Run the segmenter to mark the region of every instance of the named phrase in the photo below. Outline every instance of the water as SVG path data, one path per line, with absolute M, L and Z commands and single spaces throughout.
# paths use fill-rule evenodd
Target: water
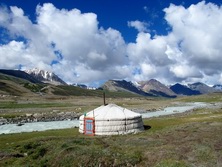
M 193 109 L 196 108 L 205 107 L 208 105 L 205 103 L 200 102 L 196 102 L 194 103 L 188 103 L 184 106 L 168 107 L 163 110 L 161 110 L 153 112 L 142 113 L 142 118 L 148 118 L 161 116 L 165 115 L 169 115 L 178 113 L 182 113 Z
M 65 121 L 59 121 L 45 122 L 41 122 L 25 123 L 25 124 L 21 126 L 17 126 L 17 124 L 11 124 L 1 125 L 0 128 L 0 134 L 7 134 L 14 133 L 25 132 L 42 131 L 54 129 L 63 129 L 67 128 L 78 127 L 79 125 L 79 121 L 77 120 L 72 120 L 68 121 L 69 120 Z
M 1 125 L 0 128 L 0 134 L 5 134 L 16 133 L 25 132 L 42 131 L 54 129 L 63 129 L 67 128 L 78 127 L 79 125 L 79 120 L 68 120 L 66 121 L 59 121 L 45 122 L 41 122 L 25 123 L 25 124 L 21 126 L 17 126 L 17 124 L 11 124 Z M 180 113 L 196 108 L 205 107 L 208 105 L 205 103 L 196 102 L 194 103 L 188 103 L 185 105 L 184 106 L 168 107 L 163 110 L 156 111 L 152 112 L 142 113 L 142 118 L 147 118 L 156 117 L 164 115 L 169 115 L 179 113 Z

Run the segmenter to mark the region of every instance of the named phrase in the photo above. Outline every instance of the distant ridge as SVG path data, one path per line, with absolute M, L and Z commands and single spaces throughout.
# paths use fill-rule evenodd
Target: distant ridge
M 199 91 L 190 89 L 190 88 L 184 85 L 182 85 L 178 83 L 174 85 L 169 88 L 175 93 L 179 95 L 185 95 L 189 96 L 194 95 L 200 95 L 201 93 Z
M 101 86 L 102 89 L 116 92 L 120 91 L 124 92 L 128 92 L 140 95 L 147 96 L 155 96 L 155 95 L 148 93 L 145 92 L 136 87 L 132 82 L 130 82 L 123 80 L 110 80 L 106 82 Z
M 34 77 L 30 75 L 23 71 L 18 70 L 14 70 L 0 69 L 0 73 L 7 74 L 5 75 L 10 75 L 16 77 L 27 80 L 33 83 L 43 83 Z
M 201 94 L 205 94 L 215 92 L 216 91 L 213 87 L 209 87 L 209 86 L 203 83 L 199 82 L 196 83 L 190 84 L 188 84 L 188 87 L 193 90 L 199 91 Z
M 187 96 L 205 94 L 222 91 L 222 85 L 215 85 L 212 87 L 209 86 L 200 82 L 187 85 L 189 86 L 182 85 L 178 83 L 170 87 L 166 86 L 160 82 L 154 79 L 151 79 L 147 81 L 134 82 L 123 80 L 109 80 L 102 85 L 101 87 L 97 88 L 92 88 L 82 84 L 78 84 L 68 85 L 54 73 L 39 69 L 35 68 L 35 69 L 25 71 L 17 70 L 0 69 L 0 93 L 6 93 L 19 95 L 21 93 L 30 93 L 30 91 L 36 93 L 64 95 L 78 95 L 82 94 L 87 95 L 99 94 L 103 91 L 100 89 L 109 91 L 109 93 L 122 96 L 124 95 L 137 96 L 160 97 L 173 98 L 179 96 Z M 94 92 L 87 91 L 87 89 L 95 90 Z
M 222 91 L 222 85 L 221 84 L 217 84 L 212 87 L 217 91 Z
M 154 79 L 152 79 L 148 81 L 143 81 L 137 82 L 131 83 L 133 82 L 122 80 L 110 80 L 104 83 L 100 88 L 106 90 L 110 91 L 114 91 L 118 92 L 119 91 L 124 92 L 128 92 L 137 94 L 145 96 L 161 97 L 174 98 L 178 96 L 188 96 L 205 94 L 210 93 L 217 92 L 219 88 L 222 88 L 222 86 L 217 86 L 217 89 L 216 89 L 205 84 L 199 82 L 191 84 L 187 85 L 189 86 L 182 85 L 178 83 L 169 87 L 166 86 L 160 82 Z

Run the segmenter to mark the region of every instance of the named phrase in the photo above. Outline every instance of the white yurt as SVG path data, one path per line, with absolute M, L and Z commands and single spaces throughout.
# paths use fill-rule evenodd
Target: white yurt
M 123 134 L 136 133 L 144 130 L 144 128 L 141 114 L 137 113 L 134 112 L 125 108 L 123 108 L 114 104 L 110 104 L 106 105 L 103 105 L 79 117 L 79 132 L 88 135 L 116 135 Z

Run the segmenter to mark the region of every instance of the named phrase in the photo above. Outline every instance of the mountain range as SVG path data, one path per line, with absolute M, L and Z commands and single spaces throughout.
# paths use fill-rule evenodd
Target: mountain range
M 154 97 L 161 97 L 174 98 L 178 96 L 185 96 L 205 94 L 215 92 L 222 91 L 222 85 L 215 85 L 212 87 L 200 82 L 184 85 L 177 83 L 171 86 L 167 86 L 158 81 L 153 79 L 146 81 L 134 82 L 123 80 L 109 80 L 102 85 L 96 90 L 93 92 L 88 93 L 91 90 L 87 90 L 88 86 L 81 84 L 77 84 L 69 85 L 60 78 L 55 74 L 51 72 L 46 71 L 35 68 L 36 69 L 25 70 L 27 71 L 14 70 L 10 70 L 0 69 L 0 94 L 5 92 L 19 95 L 22 91 L 23 93 L 34 92 L 40 92 L 57 94 L 66 95 L 85 95 L 89 94 L 96 95 L 95 91 L 105 91 L 112 92 L 121 93 L 121 92 L 129 94 L 136 95 Z
M 142 95 L 148 96 L 163 97 L 174 98 L 178 96 L 187 96 L 204 94 L 222 91 L 222 86 L 220 85 L 215 86 L 211 87 L 203 83 L 199 82 L 191 84 L 185 85 L 184 85 L 177 83 L 174 85 L 168 87 L 163 84 L 155 79 L 152 79 L 148 81 L 133 82 L 135 83 L 125 81 L 125 80 L 120 81 L 118 80 L 110 80 L 105 83 L 101 86 L 101 89 L 105 90 L 114 91 L 125 91 Z M 143 93 L 145 92 L 146 94 Z

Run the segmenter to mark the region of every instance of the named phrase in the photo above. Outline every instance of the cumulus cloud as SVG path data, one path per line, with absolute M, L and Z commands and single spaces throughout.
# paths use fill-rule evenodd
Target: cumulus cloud
M 186 9 L 181 6 L 176 6 L 171 4 L 170 7 L 165 9 L 166 14 L 165 17 L 167 21 L 172 28 L 172 32 L 176 39 L 178 46 L 187 62 L 190 67 L 195 67 L 197 72 L 199 71 L 206 75 L 210 75 L 217 74 L 221 73 L 222 68 L 219 61 L 222 57 L 221 53 L 222 49 L 222 45 L 220 41 L 222 40 L 222 36 L 219 29 L 222 29 L 222 19 L 221 21 L 222 13 L 222 8 L 215 5 L 211 3 L 206 3 L 203 1 L 195 5 L 192 5 Z M 192 78 L 192 73 L 191 76 L 187 76 Z M 201 75 L 198 76 L 201 78 Z
M 10 35 L 17 39 L 5 45 L 0 45 L 0 51 L 4 57 L 1 57 L 1 68 L 17 68 L 19 63 L 24 69 L 37 67 L 53 71 L 60 76 L 66 81 L 71 83 L 76 82 L 88 82 L 101 79 L 108 79 L 114 77 L 119 78 L 123 77 L 119 70 L 126 62 L 125 46 L 125 42 L 122 37 L 120 32 L 111 28 L 106 29 L 99 28 L 96 14 L 92 13 L 81 13 L 81 11 L 77 9 L 68 10 L 64 9 L 60 10 L 56 8 L 51 3 L 47 3 L 42 6 L 37 6 L 36 13 L 36 23 L 33 23 L 24 13 L 22 9 L 15 7 L 10 7 L 10 10 L 3 8 L 0 20 L 0 26 L 1 26 L 8 30 Z M 10 60 L 21 58 L 18 62 L 11 63 Z M 25 39 L 25 41 L 19 41 L 19 37 Z
M 202 77 L 202 75 L 195 67 L 191 67 L 188 65 L 174 65 L 170 67 L 170 71 L 172 71 L 175 75 L 176 77 L 184 79 L 191 77 L 198 78 Z
M 163 10 L 165 13 L 165 19 L 171 29 L 167 35 L 159 35 L 151 36 L 147 28 L 148 24 L 137 20 L 128 22 L 128 27 L 134 27 L 139 31 L 135 41 L 127 44 L 124 40 L 120 32 L 112 28 L 105 29 L 98 26 L 97 14 L 93 13 L 83 13 L 77 9 L 68 10 L 64 9 L 57 9 L 53 4 L 47 3 L 37 6 L 36 11 L 36 18 L 34 22 L 27 17 L 23 10 L 17 7 L 1 7 L 0 12 L 0 23 L 1 33 L 1 37 L 7 38 L 8 42 L 0 44 L 0 68 L 5 68 L 16 69 L 20 67 L 24 69 L 32 68 L 36 67 L 53 71 L 68 83 L 86 83 L 97 82 L 100 80 L 115 79 L 146 80 L 155 78 L 166 83 L 201 81 L 210 84 L 217 83 L 221 83 L 222 69 L 221 63 L 222 57 L 222 35 L 221 31 L 222 27 L 222 8 L 212 3 L 207 3 L 203 1 L 186 8 L 182 6 L 171 5 Z
M 144 62 L 149 66 L 154 64 L 156 78 L 164 78 L 160 72 L 164 71 L 165 78 L 168 77 L 168 82 L 182 81 L 186 82 L 197 80 L 209 83 L 217 81 L 218 83 L 222 72 L 222 68 L 220 60 L 222 59 L 222 43 L 220 42 L 222 39 L 222 35 L 220 32 L 222 28 L 222 7 L 211 3 L 205 3 L 204 1 L 186 8 L 182 6 L 176 6 L 172 4 L 167 8 L 164 9 L 166 21 L 172 29 L 166 36 L 160 36 L 156 35 L 152 39 L 150 33 L 139 33 L 135 43 L 129 43 L 127 50 L 130 58 L 139 69 L 142 69 L 140 62 Z M 140 74 L 141 78 L 152 77 L 151 73 L 146 73 L 142 71 Z M 206 81 L 206 77 L 212 80 Z M 213 77 L 218 79 L 211 79 Z M 150 71 L 152 70 L 148 69 L 146 70 Z

